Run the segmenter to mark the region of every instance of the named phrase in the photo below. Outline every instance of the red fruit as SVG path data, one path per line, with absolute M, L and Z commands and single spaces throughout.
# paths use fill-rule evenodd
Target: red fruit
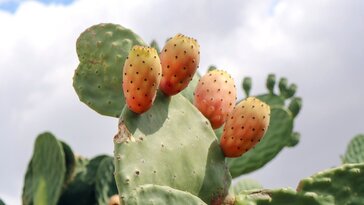
M 225 122 L 229 114 L 233 109 L 235 105 L 236 101 L 236 87 L 234 81 L 229 74 L 224 71 L 220 70 L 213 70 L 204 75 L 199 81 L 196 87 L 194 95 L 194 104 L 206 118 L 208 118 L 211 124 L 214 129 L 221 127 Z
M 160 90 L 168 96 L 174 95 L 178 93 L 188 86 L 189 83 L 192 79 L 198 67 L 200 58 L 199 45 L 195 39 L 185 36 L 181 34 L 177 34 L 177 35 L 167 41 L 167 42 L 160 54 L 161 61 L 163 73 L 160 85 Z
M 270 107 L 266 104 L 258 99 L 253 97 L 249 97 L 236 105 L 225 124 L 222 136 L 221 135 L 220 145 L 226 157 L 238 157 L 249 150 L 253 147 L 259 142 L 266 132 L 269 124 L 270 118 Z
M 157 90 L 160 82 L 161 76 L 161 71 L 162 71 L 159 57 L 157 51 L 153 48 L 146 47 L 140 46 L 134 46 L 131 50 L 124 64 L 123 73 L 123 83 L 122 85 L 126 103 L 129 109 L 137 113 L 142 113 L 147 111 L 152 105 L 155 99 Z

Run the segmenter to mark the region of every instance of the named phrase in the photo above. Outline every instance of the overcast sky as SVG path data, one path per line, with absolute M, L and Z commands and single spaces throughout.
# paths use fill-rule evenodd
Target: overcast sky
M 264 84 L 267 74 L 274 73 L 279 77 L 284 76 L 299 86 L 297 94 L 303 98 L 303 108 L 295 123 L 295 130 L 301 132 L 302 137 L 299 145 L 290 149 L 284 149 L 270 164 L 248 176 L 259 181 L 268 188 L 289 186 L 295 188 L 299 180 L 321 170 L 340 164 L 340 155 L 344 153 L 348 142 L 355 134 L 364 133 L 364 38 L 364 0 L 295 0 L 258 0 L 254 1 L 232 0 L 228 1 L 206 0 L 197 1 L 191 0 L 178 1 L 164 0 L 148 1 L 102 0 L 54 1 L 50 0 L 40 1 L 0 0 L 0 159 L 2 163 L 0 178 L 0 197 L 8 204 L 19 204 L 25 170 L 32 153 L 34 139 L 40 132 L 51 131 L 59 138 L 69 143 L 77 153 L 90 157 L 104 153 L 111 155 L 113 150 L 112 138 L 117 129 L 117 119 L 98 115 L 79 101 L 72 87 L 72 77 L 78 61 L 75 49 L 75 42 L 80 33 L 89 26 L 103 22 L 117 23 L 132 29 L 148 42 L 155 38 L 161 43 L 178 32 L 197 38 L 201 46 L 200 72 L 204 73 L 211 63 L 233 75 L 238 86 L 245 75 L 253 77 L 253 94 L 265 92 Z

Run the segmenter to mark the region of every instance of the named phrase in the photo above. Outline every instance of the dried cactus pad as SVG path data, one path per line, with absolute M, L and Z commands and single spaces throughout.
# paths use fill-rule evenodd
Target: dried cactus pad
M 78 57 L 80 62 L 74 74 L 73 83 L 74 88 L 81 101 L 100 114 L 118 118 L 125 104 L 124 96 L 122 90 L 122 71 L 125 60 L 131 48 L 135 45 L 145 45 L 141 38 L 130 30 L 118 25 L 108 23 L 110 24 L 101 24 L 95 25 L 87 29 L 78 37 L 76 46 Z

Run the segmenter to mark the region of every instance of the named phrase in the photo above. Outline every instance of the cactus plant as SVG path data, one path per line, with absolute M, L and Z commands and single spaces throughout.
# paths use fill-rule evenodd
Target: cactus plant
M 73 85 L 81 101 L 101 114 L 119 118 L 118 132 L 114 137 L 114 157 L 99 155 L 92 159 L 87 159 L 74 154 L 70 146 L 54 137 L 51 133 L 40 134 L 35 143 L 34 154 L 30 161 L 25 175 L 22 199 L 24 205 L 33 204 L 66 205 L 99 204 L 141 204 L 244 205 L 295 204 L 299 205 L 364 204 L 364 165 L 361 158 L 362 136 L 355 138 L 348 147 L 348 151 L 343 158 L 344 163 L 350 163 L 318 173 L 301 181 L 296 191 L 289 188 L 271 190 L 263 189 L 260 184 L 252 180 L 242 180 L 231 187 L 232 176 L 236 177 L 260 168 L 272 159 L 285 147 L 295 146 L 300 138 L 300 134 L 293 131 L 294 121 L 302 106 L 302 99 L 294 96 L 298 87 L 294 84 L 289 84 L 287 78 L 280 78 L 278 85 L 279 94 L 275 93 L 276 77 L 271 73 L 265 82 L 269 93 L 254 96 L 269 105 L 271 114 L 269 128 L 260 142 L 255 147 L 238 158 L 230 159 L 225 158 L 223 150 L 224 143 L 219 144 L 219 137 L 224 133 L 223 128 L 213 130 L 213 124 L 193 105 L 194 95 L 200 76 L 195 73 L 198 66 L 199 56 L 198 46 L 194 40 L 177 36 L 179 42 L 167 43 L 162 52 L 162 67 L 174 66 L 173 72 L 163 71 L 166 75 L 162 91 L 158 91 L 154 103 L 144 112 L 133 112 L 132 106 L 126 106 L 122 87 L 123 75 L 131 73 L 125 68 L 125 60 L 134 45 L 145 46 L 144 42 L 130 30 L 116 24 L 99 24 L 86 29 L 77 40 L 77 51 L 80 63 L 75 72 Z M 245 76 L 242 86 L 247 98 L 250 94 L 252 79 Z M 168 86 L 174 78 L 179 78 L 180 86 Z M 191 58 L 182 63 L 177 60 L 188 54 Z M 177 65 L 186 63 L 186 71 L 181 72 Z M 172 50 L 180 45 L 187 49 L 195 49 L 191 52 L 183 49 Z M 217 72 L 216 67 L 211 66 L 209 72 Z M 157 43 L 152 41 L 152 47 L 158 48 Z M 234 114 L 229 112 L 230 119 Z M 121 199 L 117 201 L 117 193 Z
M 35 143 L 33 156 L 30 160 L 24 181 L 23 196 L 22 194 L 23 205 L 42 204 L 49 204 L 60 205 L 65 204 L 69 205 L 76 204 L 78 205 L 83 204 L 93 204 L 108 205 L 108 198 L 117 193 L 116 183 L 113 177 L 114 166 L 112 156 L 101 155 L 89 160 L 80 156 L 75 156 L 70 146 L 56 138 L 53 134 L 46 132 L 38 136 Z
M 28 166 L 28 169 L 26 175 L 22 198 L 24 205 L 37 204 L 43 204 L 56 205 L 61 193 L 66 174 L 66 164 L 65 155 L 63 151 L 62 144 L 50 133 L 44 133 L 39 135 L 35 143 L 33 156 Z M 44 162 L 49 161 L 46 163 Z

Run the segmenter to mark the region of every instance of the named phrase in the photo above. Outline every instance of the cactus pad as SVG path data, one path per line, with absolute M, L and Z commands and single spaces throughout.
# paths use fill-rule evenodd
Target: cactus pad
M 235 194 L 238 194 L 243 191 L 250 190 L 262 189 L 263 187 L 260 183 L 252 179 L 244 178 L 246 179 L 241 179 L 232 187 Z
M 72 150 L 70 146 L 64 142 L 62 141 L 59 142 L 63 145 L 62 146 L 65 157 L 66 169 L 65 182 L 64 182 L 66 186 L 72 180 L 74 172 L 76 165 L 76 159 Z
M 100 163 L 96 173 L 95 185 L 95 189 L 97 201 L 99 205 L 107 205 L 111 196 L 112 196 L 119 193 L 118 192 L 115 181 L 114 176 L 114 161 L 113 157 L 105 157 Z
M 360 163 L 358 164 L 345 164 L 339 167 L 326 170 L 318 173 L 301 181 L 298 186 L 297 191 L 302 192 L 314 192 L 321 195 L 328 196 L 333 196 L 335 200 L 335 204 L 350 204 L 354 205 L 358 204 L 363 204 L 364 200 L 364 163 Z
M 134 205 L 144 204 L 167 205 L 172 205 L 170 204 L 177 205 L 207 205 L 202 200 L 195 196 L 187 192 L 182 191 L 171 188 L 167 186 L 161 186 L 148 184 L 141 186 L 137 187 L 132 193 L 130 199 L 127 204 Z
M 66 174 L 66 165 L 65 156 L 63 151 L 62 144 L 50 133 L 43 133 L 38 136 L 35 143 L 33 156 L 26 172 L 22 198 L 24 205 L 39 204 L 56 205 L 61 193 L 65 178 Z
M 74 178 L 63 192 L 58 204 L 59 205 L 70 205 L 74 204 L 81 205 L 96 204 L 95 189 L 95 183 L 97 170 L 102 160 L 109 157 L 105 155 L 101 155 L 94 158 L 90 160 L 78 159 L 78 166 L 76 169 L 75 177 Z
M 115 24 L 98 24 L 86 29 L 79 37 L 76 45 L 78 57 L 80 62 L 75 72 L 73 80 L 73 86 L 81 101 L 88 105 L 91 108 L 101 114 L 114 117 L 118 117 L 122 110 L 125 103 L 124 96 L 122 90 L 122 71 L 125 60 L 131 48 L 135 45 L 145 45 L 145 43 L 134 33 L 130 30 Z
M 347 147 L 346 153 L 345 154 L 342 158 L 342 162 L 345 163 L 363 163 L 364 161 L 364 136 L 363 134 L 359 134 L 352 139 Z
M 279 189 L 277 190 L 269 190 L 249 191 L 243 192 L 239 194 L 236 198 L 235 205 L 334 205 L 332 196 L 320 196 L 314 193 L 298 193 L 291 189 Z
M 132 192 L 139 186 L 150 184 L 165 186 L 187 192 L 200 198 L 207 203 L 209 203 L 217 198 L 224 197 L 227 193 L 231 178 L 225 163 L 225 159 L 212 129 L 207 119 L 185 98 L 180 93 L 172 97 L 167 97 L 159 93 L 153 106 L 149 111 L 140 115 L 136 114 L 124 108 L 120 121 L 118 134 L 114 138 L 115 149 L 114 151 L 115 157 L 116 181 L 122 201 L 128 203 Z

